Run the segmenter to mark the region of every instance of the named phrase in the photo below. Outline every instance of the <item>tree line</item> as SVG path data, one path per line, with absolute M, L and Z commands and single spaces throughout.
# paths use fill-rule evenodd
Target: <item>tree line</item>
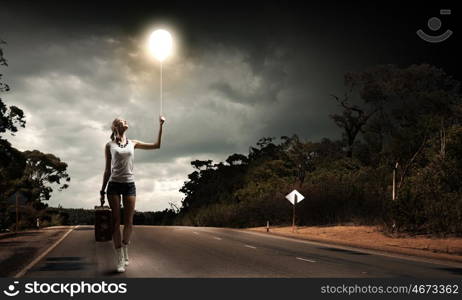
M 332 140 L 325 138 L 318 142 L 304 141 L 295 135 L 278 138 L 268 137 L 260 139 L 247 155 L 235 154 L 228 157 L 225 162 L 214 163 L 210 160 L 190 162 L 194 169 L 180 191 L 186 195 L 175 220 L 176 224 L 207 226 L 227 226 L 244 227 L 265 225 L 267 220 L 272 224 L 291 224 L 291 204 L 283 197 L 293 189 L 299 190 L 307 199 L 298 204 L 297 224 L 302 225 L 320 225 L 346 223 L 379 225 L 389 231 L 445 235 L 462 233 L 462 113 L 460 83 L 441 69 L 427 64 L 402 67 L 392 65 L 378 66 L 362 72 L 349 73 L 345 75 L 345 94 L 332 96 L 333 101 L 338 101 L 341 112 L 329 115 L 342 132 L 342 140 Z

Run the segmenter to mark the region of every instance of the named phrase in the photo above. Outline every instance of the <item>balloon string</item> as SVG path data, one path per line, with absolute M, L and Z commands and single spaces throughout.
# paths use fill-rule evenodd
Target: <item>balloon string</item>
M 163 107 L 163 97 L 162 93 L 163 75 L 163 65 L 161 61 L 160 66 L 160 114 L 162 117 Z

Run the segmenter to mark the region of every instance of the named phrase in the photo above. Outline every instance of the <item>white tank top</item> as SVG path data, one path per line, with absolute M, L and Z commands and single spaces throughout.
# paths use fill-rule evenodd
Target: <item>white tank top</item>
M 124 183 L 131 182 L 135 181 L 133 170 L 134 166 L 134 145 L 132 141 L 128 139 L 128 145 L 123 148 L 119 147 L 117 143 L 113 141 L 108 142 L 110 147 L 111 157 L 111 173 L 109 181 Z

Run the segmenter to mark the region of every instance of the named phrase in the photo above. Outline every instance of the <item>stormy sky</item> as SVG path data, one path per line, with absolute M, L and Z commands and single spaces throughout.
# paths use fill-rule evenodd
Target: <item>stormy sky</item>
M 0 70 L 12 91 L 1 95 L 6 104 L 19 106 L 26 114 L 26 127 L 7 139 L 19 150 L 38 150 L 56 155 L 69 164 L 68 172 L 72 179 L 70 188 L 63 192 L 54 192 L 48 205 L 54 206 L 90 208 L 97 204 L 104 168 L 104 145 L 109 139 L 111 121 L 118 116 L 127 119 L 130 127 L 127 133 L 129 138 L 150 142 L 157 136 L 159 108 L 159 64 L 147 55 L 146 46 L 148 34 L 153 30 L 161 27 L 172 32 L 175 44 L 175 54 L 164 63 L 164 114 L 167 119 L 161 149 L 153 151 L 135 150 L 135 171 L 137 190 L 137 211 L 160 210 L 169 207 L 169 201 L 180 206 L 183 195 L 177 191 L 193 170 L 189 162 L 196 159 L 212 159 L 217 163 L 233 153 L 248 154 L 248 148 L 262 137 L 298 134 L 302 139 L 317 141 L 323 137 L 340 138 L 340 131 L 327 116 L 340 110 L 330 95 L 344 93 L 343 77 L 346 72 L 363 70 L 378 64 L 397 64 L 403 66 L 415 63 L 433 63 L 460 79 L 460 70 L 452 60 L 460 48 L 454 19 L 457 13 L 442 17 L 442 27 L 438 34 L 450 27 L 456 33 L 447 41 L 437 45 L 421 41 L 415 33 L 418 28 L 425 29 L 429 18 L 440 14 L 441 3 L 425 7 L 402 7 L 400 3 L 342 5 L 328 2 L 304 7 L 296 2 L 276 2 L 256 5 L 243 2 L 217 2 L 210 4 L 203 2 L 169 2 L 163 5 L 139 3 L 119 4 L 103 1 L 95 3 L 81 1 L 70 3 L 39 1 L 34 2 L 0 2 L 0 38 L 9 43 L 3 48 L 10 67 Z

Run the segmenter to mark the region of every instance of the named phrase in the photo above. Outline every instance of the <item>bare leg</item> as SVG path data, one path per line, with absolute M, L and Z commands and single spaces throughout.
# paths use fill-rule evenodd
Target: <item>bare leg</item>
M 118 195 L 108 195 L 108 201 L 112 210 L 113 226 L 113 240 L 114 246 L 116 249 L 121 247 L 121 243 L 120 222 L 120 196 Z
M 133 226 L 133 218 L 135 206 L 136 198 L 136 196 L 123 196 L 124 216 L 123 240 L 124 244 L 128 244 L 130 240 L 131 235 Z

